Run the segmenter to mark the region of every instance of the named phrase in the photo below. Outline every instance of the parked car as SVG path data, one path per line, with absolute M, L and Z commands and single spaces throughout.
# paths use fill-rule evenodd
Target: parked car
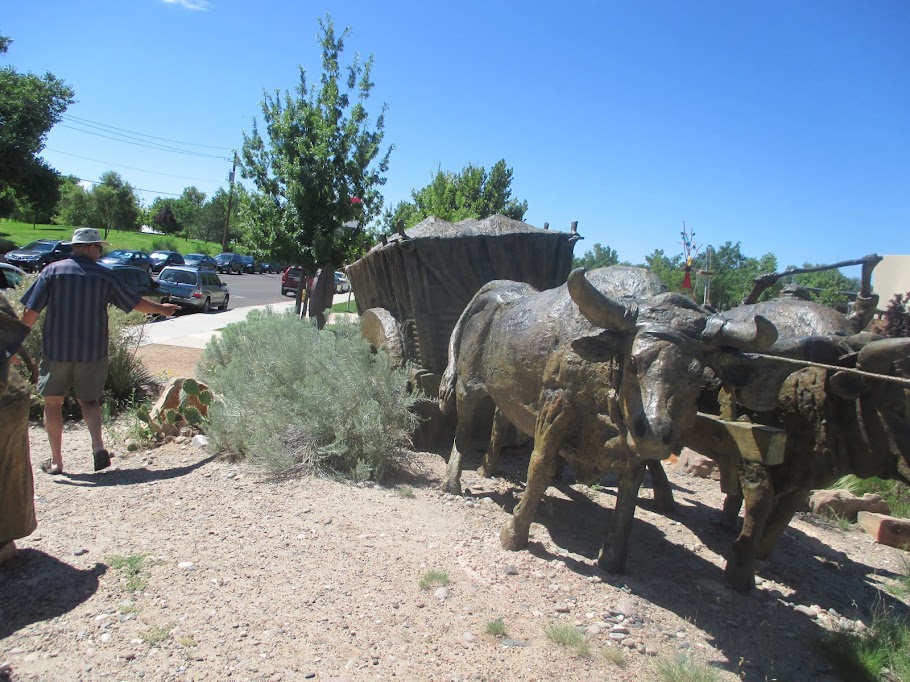
M 180 253 L 173 251 L 152 251 L 149 255 L 152 260 L 151 272 L 158 273 L 167 265 L 185 265 L 184 257 Z
M 301 268 L 296 266 L 289 266 L 282 276 L 281 285 L 281 294 L 284 295 L 290 294 L 295 295 L 300 283 L 301 272 Z
M 182 306 L 196 309 L 206 313 L 216 306 L 220 310 L 227 310 L 229 301 L 229 290 L 227 285 L 223 283 L 215 272 L 186 266 L 166 266 L 161 272 L 158 279 L 158 283 L 162 290 L 168 294 L 171 302 Z
M 240 255 L 224 252 L 215 257 L 216 266 L 219 273 L 228 273 L 243 274 L 245 267 Z
M 184 263 L 186 266 L 213 271 L 217 271 L 217 265 L 214 258 L 205 254 L 191 253 L 184 256 Z
M 245 255 L 241 255 L 240 258 L 243 264 L 243 268 L 244 272 L 251 274 L 262 273 L 262 269 L 252 256 Z
M 115 264 L 111 265 L 106 265 L 128 288 L 144 297 L 159 303 L 167 303 L 170 297 L 168 292 L 163 290 L 158 283 L 153 280 L 150 275 L 144 268 L 132 266 Z
M 280 270 L 277 264 L 273 262 L 268 261 L 260 262 L 260 272 L 263 274 L 273 274 L 281 271 Z
M 71 243 L 66 241 L 45 239 L 38 239 L 19 249 L 15 249 L 7 253 L 5 257 L 6 262 L 16 266 L 27 272 L 38 272 L 50 263 L 70 257 L 72 253 Z
M 151 272 L 153 262 L 148 253 L 142 251 L 126 249 L 117 249 L 103 256 L 99 261 L 102 265 L 127 265 L 144 269 L 147 272 Z
M 0 289 L 7 289 L 14 288 L 20 285 L 27 275 L 22 269 L 8 263 L 0 262 Z
M 334 272 L 334 280 L 335 292 L 339 294 L 349 292 L 351 288 L 350 284 L 347 278 L 343 273 L 339 272 Z

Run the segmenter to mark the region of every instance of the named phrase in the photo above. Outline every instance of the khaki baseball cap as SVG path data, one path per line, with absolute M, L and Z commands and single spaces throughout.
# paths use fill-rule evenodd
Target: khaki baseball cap
M 74 232 L 71 242 L 74 244 L 94 244 L 96 243 L 109 244 L 109 242 L 103 240 L 99 231 L 94 228 L 77 228 Z

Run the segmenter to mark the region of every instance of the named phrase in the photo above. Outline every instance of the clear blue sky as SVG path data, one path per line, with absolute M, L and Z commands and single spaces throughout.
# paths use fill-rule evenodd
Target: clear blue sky
M 314 80 L 321 71 L 316 19 L 330 11 L 337 28 L 352 27 L 345 51 L 375 55 L 373 114 L 386 102 L 386 141 L 395 145 L 384 193 L 387 206 L 409 197 L 412 188 L 425 186 L 436 169 L 457 171 L 469 163 L 489 167 L 502 157 L 514 169 L 513 192 L 529 202 L 528 223 L 564 230 L 576 219 L 584 239 L 576 248 L 578 256 L 598 242 L 615 248 L 623 259 L 639 262 L 656 247 L 676 255 L 683 220 L 701 243 L 740 242 L 746 255 L 776 254 L 781 265 L 854 259 L 867 253 L 910 254 L 910 4 L 904 0 L 849 1 L 683 2 L 668 1 L 535 3 L 494 0 L 447 3 L 350 0 L 332 4 L 271 0 L 123 0 L 6 2 L 0 18 L 0 32 L 15 41 L 1 62 L 22 71 L 52 72 L 75 88 L 77 102 L 66 115 L 162 138 L 225 148 L 195 150 L 229 157 L 257 116 L 263 90 L 294 88 L 301 64 Z M 209 194 L 226 184 L 227 160 L 173 154 L 117 142 L 59 125 L 49 135 L 45 157 L 59 171 L 93 181 L 110 168 L 140 189 L 143 200 L 192 185 Z

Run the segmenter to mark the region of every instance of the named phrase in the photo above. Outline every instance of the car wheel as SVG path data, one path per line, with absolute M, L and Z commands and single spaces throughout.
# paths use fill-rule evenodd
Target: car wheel
M 211 310 L 211 302 L 210 298 L 207 297 L 204 302 L 203 304 L 202 311 L 204 313 L 209 313 Z
M 228 309 L 229 299 L 229 295 L 226 295 L 223 302 L 222 303 L 219 307 L 218 309 L 224 311 Z

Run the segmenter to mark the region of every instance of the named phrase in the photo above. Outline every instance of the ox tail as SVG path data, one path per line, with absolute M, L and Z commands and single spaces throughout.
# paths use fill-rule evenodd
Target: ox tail
M 451 334 L 448 348 L 447 365 L 440 382 L 438 397 L 438 403 L 440 411 L 447 415 L 452 413 L 455 408 L 455 389 L 457 377 L 456 370 L 460 349 L 462 334 L 466 322 L 477 310 L 476 301 L 488 292 L 502 286 L 507 281 L 501 280 L 494 280 L 484 285 L 477 291 L 460 316 Z

